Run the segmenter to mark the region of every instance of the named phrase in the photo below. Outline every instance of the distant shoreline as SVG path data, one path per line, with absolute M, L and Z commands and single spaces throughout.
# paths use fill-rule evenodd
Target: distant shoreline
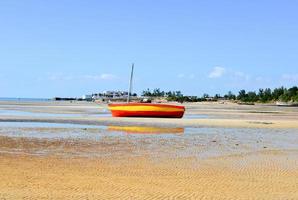
M 48 98 L 18 98 L 4 97 L 0 97 L 0 101 L 28 101 L 26 102 L 31 101 L 37 102 L 42 101 L 52 101 L 52 99 Z
M 53 102 L 57 101 L 76 102 L 76 101 L 79 102 L 84 101 L 89 102 L 86 100 L 71 98 L 64 98 L 56 97 L 56 99 L 54 98 L 26 98 L 6 97 L 0 97 L 0 102 L 6 102 L 4 101 L 11 102 L 49 102 L 53 101 Z M 229 103 L 241 105 L 248 105 L 252 106 L 257 105 L 266 105 L 282 107 L 298 107 L 298 103 L 281 102 L 279 101 L 269 103 L 269 102 L 264 103 L 260 102 L 253 102 L 255 103 L 249 102 L 239 102 L 232 100 L 218 100 L 216 101 L 205 101 L 208 102 Z M 185 103 L 197 103 L 195 102 L 182 102 Z M 163 102 L 156 101 L 156 102 L 161 103 Z M 119 101 L 117 102 L 123 102 L 121 101 L 117 100 Z M 173 101 L 176 103 L 179 103 L 175 101 Z M 159 98 L 156 99 L 160 100 Z M 102 103 L 104 102 L 99 102 Z

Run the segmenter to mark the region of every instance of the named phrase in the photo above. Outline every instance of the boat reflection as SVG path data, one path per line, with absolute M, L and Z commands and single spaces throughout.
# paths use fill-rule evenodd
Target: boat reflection
M 125 132 L 123 133 L 132 134 L 183 134 L 184 132 L 184 128 L 176 128 L 170 127 L 172 128 L 164 127 L 156 127 L 138 126 L 108 126 L 108 131 Z

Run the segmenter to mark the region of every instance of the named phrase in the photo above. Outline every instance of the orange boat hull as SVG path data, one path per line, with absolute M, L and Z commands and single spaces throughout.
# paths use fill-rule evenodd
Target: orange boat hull
M 146 117 L 165 118 L 182 118 L 184 114 L 185 110 L 185 106 L 180 106 L 164 104 L 139 103 L 128 103 L 124 104 L 109 104 L 109 108 L 111 112 L 113 117 Z

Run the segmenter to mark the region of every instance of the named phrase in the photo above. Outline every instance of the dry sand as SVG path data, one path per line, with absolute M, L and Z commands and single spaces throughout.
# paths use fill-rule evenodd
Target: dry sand
M 0 199 L 298 199 L 298 132 L 297 128 L 298 112 L 297 108 L 283 108 L 259 105 L 253 106 L 243 106 L 227 104 L 215 104 L 211 103 L 187 104 L 187 115 L 208 114 L 208 119 L 166 119 L 112 118 L 104 116 L 96 116 L 96 113 L 106 113 L 106 105 L 98 105 L 90 103 L 48 102 L 0 102 L 0 122 L 47 122 L 104 125 L 113 125 L 110 130 L 116 130 L 115 125 L 126 127 L 130 125 L 138 126 L 143 125 L 147 126 L 158 125 L 163 128 L 169 126 L 177 130 L 185 130 L 184 134 L 179 132 L 172 135 L 154 135 L 129 132 L 125 134 L 114 135 L 101 128 L 37 127 L 8 127 L 0 123 Z M 52 135 L 68 135 L 76 132 L 78 137 L 47 138 Z M 216 127 L 208 128 L 187 129 L 187 127 Z M 30 134 L 38 134 L 31 138 Z M 27 114 L 22 111 L 31 112 Z

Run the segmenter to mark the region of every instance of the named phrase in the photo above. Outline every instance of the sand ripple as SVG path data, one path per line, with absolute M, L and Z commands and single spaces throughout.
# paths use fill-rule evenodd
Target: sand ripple
M 130 159 L 126 162 L 108 159 L 85 159 L 81 158 L 71 159 L 65 159 L 50 157 L 13 156 L 1 154 L 0 175 L 0 198 L 9 199 L 298 199 L 298 178 L 297 157 L 289 152 L 286 157 L 282 155 L 276 156 L 274 152 L 265 154 L 247 156 L 240 158 L 225 158 L 199 161 L 191 159 L 182 159 L 168 160 L 156 163 L 146 157 Z M 291 159 L 289 163 L 284 165 L 281 164 L 287 162 Z M 245 158 L 246 164 L 241 163 Z

